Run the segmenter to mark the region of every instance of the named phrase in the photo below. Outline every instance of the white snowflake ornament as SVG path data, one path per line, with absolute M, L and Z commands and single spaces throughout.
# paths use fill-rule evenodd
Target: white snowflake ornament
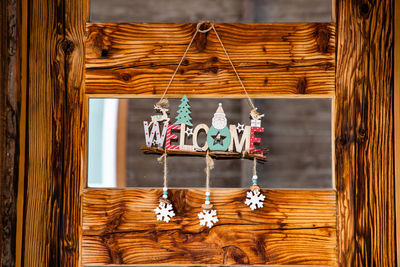
M 265 198 L 265 196 L 258 190 L 254 190 L 252 191 L 248 191 L 247 193 L 247 197 L 245 203 L 247 205 L 253 210 L 257 209 L 258 208 L 262 208 L 263 206 L 263 202 Z
M 175 216 L 175 214 L 173 210 L 172 204 L 168 204 L 166 203 L 160 202 L 159 206 L 155 209 L 154 210 L 157 216 L 157 220 L 163 221 L 168 223 L 169 222 L 171 218 Z
M 210 228 L 217 222 L 218 222 L 218 218 L 216 214 L 216 210 L 203 210 L 203 212 L 199 212 L 198 216 L 200 220 L 200 225 L 203 226 L 205 225 Z

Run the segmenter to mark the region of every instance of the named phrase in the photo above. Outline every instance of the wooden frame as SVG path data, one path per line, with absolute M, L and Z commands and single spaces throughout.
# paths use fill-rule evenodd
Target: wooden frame
M 212 190 L 215 207 L 220 207 L 220 223 L 209 231 L 195 223 L 196 214 L 200 212 L 202 190 L 186 189 L 172 190 L 171 197 L 176 209 L 176 215 L 168 225 L 158 224 L 152 212 L 161 191 L 145 189 L 96 189 L 86 188 L 83 201 L 82 258 L 84 264 L 247 264 L 251 265 L 270 264 L 301 264 L 336 265 L 337 260 L 336 243 L 336 203 L 334 190 L 272 190 L 264 191 L 267 197 L 266 211 L 250 212 L 244 204 L 245 190 L 230 189 Z M 335 38 L 334 25 L 327 23 L 297 24 L 218 24 L 216 27 L 233 61 L 241 63 L 246 56 L 246 65 L 238 64 L 238 70 L 246 83 L 248 92 L 254 97 L 334 97 Z M 86 97 L 101 96 L 159 97 L 196 28 L 195 24 L 136 24 L 90 23 L 87 27 L 86 60 Z M 207 33 L 199 35 L 186 57 L 184 64 L 169 91 L 169 96 L 185 94 L 194 97 L 243 97 L 243 93 L 215 36 Z M 304 207 L 294 205 L 299 198 L 304 200 Z M 280 82 L 281 75 L 286 77 L 285 85 Z M 242 51 L 253 51 L 251 57 Z M 224 153 L 222 156 L 242 156 Z M 286 236 L 286 244 L 279 236 Z M 125 208 L 115 209 L 115 205 Z M 214 152 L 215 157 L 221 156 Z M 230 235 L 232 229 L 236 230 Z
M 17 42 L 19 47 L 18 54 L 27 67 L 25 77 L 23 67 L 17 87 L 9 83 L 4 85 L 8 90 L 2 97 L 27 96 L 25 101 L 17 102 L 16 111 L 21 111 L 21 118 L 16 120 L 3 114 L 10 114 L 5 105 L 0 106 L 2 118 L 7 118 L 7 127 L 2 122 L 1 141 L 9 156 L 20 159 L 18 171 L 6 177 L 12 183 L 2 184 L 1 193 L 16 191 L 10 186 L 18 183 L 18 197 L 25 203 L 17 208 L 6 209 L 4 197 L 0 209 L 2 216 L 8 211 L 16 212 L 20 231 L 16 235 L 21 237 L 15 256 L 23 265 L 52 266 L 79 266 L 82 259 L 80 255 L 82 196 L 82 177 L 86 177 L 84 163 L 81 159 L 85 158 L 85 140 L 80 137 L 86 129 L 82 119 L 85 115 L 84 86 L 83 80 L 84 64 L 83 60 L 87 6 L 86 0 L 36 1 L 8 1 L 19 5 L 8 10 L 16 10 L 20 29 L 27 28 L 26 32 L 21 32 L 20 41 L 12 41 L 3 48 L 1 53 Z M 336 172 L 337 190 L 338 266 L 394 266 L 396 261 L 395 222 L 395 183 L 394 166 L 398 169 L 398 164 L 394 165 L 394 133 L 398 136 L 398 120 L 394 121 L 393 88 L 393 36 L 394 0 L 388 0 L 367 2 L 338 0 L 336 4 L 337 18 L 336 88 L 335 137 Z M 2 235 L 0 239 L 0 248 L 3 256 L 13 240 Z M 304 91 L 305 82 L 298 80 L 298 87 L 291 87 L 290 93 L 295 96 Z M 20 150 L 14 151 L 3 144 L 15 139 Z M 12 25 L 12 17 L 6 12 L 1 21 L 3 30 L 4 23 Z M 18 128 L 17 135 L 7 135 L 7 130 Z M 14 70 L 2 66 L 1 75 Z M 23 118 L 26 114 L 26 139 L 24 129 L 16 125 L 25 125 Z M 20 16 L 24 9 L 28 14 L 25 21 Z M 7 57 L 4 62 L 10 63 L 13 57 Z M 11 256 L 6 263 L 12 262 L 15 257 Z M 1 172 L 8 168 L 1 165 Z M 2 11 L 9 6 L 1 5 Z M 23 40 L 28 41 L 24 47 Z M 396 105 L 398 100 L 396 91 Z

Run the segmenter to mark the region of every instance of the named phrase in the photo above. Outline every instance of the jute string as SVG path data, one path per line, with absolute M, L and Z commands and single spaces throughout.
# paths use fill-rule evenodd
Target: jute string
M 158 158 L 158 162 L 161 163 L 163 162 L 164 164 L 164 185 L 163 185 L 166 189 L 167 187 L 167 155 L 166 151 L 163 155 Z
M 253 176 L 257 175 L 256 166 L 257 163 L 256 158 L 253 158 Z
M 188 52 L 195 38 L 199 32 L 201 33 L 205 33 L 211 30 L 213 30 L 214 31 L 219 42 L 230 64 L 235 73 L 236 76 L 248 100 L 248 102 L 252 110 L 256 109 L 238 73 L 220 37 L 215 27 L 213 22 L 206 21 L 202 21 L 197 24 L 196 32 L 194 34 L 185 51 L 170 80 L 166 88 L 163 93 L 159 103 L 163 100 L 177 72 Z M 209 23 L 210 25 L 209 29 L 201 30 L 200 28 L 204 23 Z
M 207 149 L 206 160 L 206 166 L 205 170 L 206 174 L 206 191 L 209 192 L 210 176 L 210 170 L 214 168 L 214 163 L 213 159 L 209 156 L 209 152 Z

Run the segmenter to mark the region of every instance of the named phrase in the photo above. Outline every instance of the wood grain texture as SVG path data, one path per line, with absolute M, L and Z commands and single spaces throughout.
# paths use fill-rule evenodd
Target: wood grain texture
M 21 17 L 17 7 L 18 0 L 0 1 L 0 109 L 0 195 L 0 266 L 15 266 L 16 245 L 17 205 L 19 152 L 19 121 L 21 109 L 20 100 L 20 84 L 19 80 L 20 72 L 19 68 L 20 38 L 17 37 L 20 33 L 20 26 L 19 21 Z
M 337 72 L 337 135 L 336 142 L 338 205 L 339 263 L 343 266 L 396 266 L 395 223 L 393 151 L 394 144 L 393 134 L 393 1 L 351 1 L 339 0 L 337 8 L 338 15 Z
M 86 10 L 85 1 L 75 0 L 45 1 L 29 1 L 28 96 L 28 124 L 26 185 L 24 215 L 23 244 L 22 253 L 23 258 L 22 265 L 27 266 L 79 266 L 80 262 L 81 185 L 81 160 L 84 156 L 81 142 L 82 122 L 83 98 L 84 30 Z
M 196 189 L 174 189 L 169 192 L 170 198 L 175 207 L 176 215 L 168 224 L 157 221 L 153 210 L 158 204 L 158 199 L 162 193 L 161 189 L 85 189 L 83 204 L 83 264 L 213 264 L 242 265 L 253 264 L 336 265 L 337 254 L 336 249 L 336 193 L 331 190 L 261 190 L 266 196 L 263 209 L 252 211 L 244 204 L 246 189 L 220 189 L 211 191 L 211 199 L 220 221 L 211 229 L 200 227 L 197 215 L 201 210 L 201 205 L 204 201 L 204 190 Z
M 399 154 L 400 148 L 400 2 L 395 0 L 394 21 L 394 32 L 395 30 L 394 39 L 394 104 L 394 140 L 395 144 L 394 148 L 395 166 L 395 186 L 396 220 L 396 236 L 397 258 L 397 266 L 400 266 L 400 152 Z
M 217 24 L 216 28 L 249 93 L 253 95 L 275 94 L 282 95 L 333 95 L 335 83 L 334 79 L 335 59 L 335 28 L 333 24 L 325 23 L 310 23 L 306 24 Z M 87 28 L 86 57 L 86 93 L 105 95 L 125 94 L 134 95 L 161 95 L 196 30 L 196 24 L 164 24 L 88 23 Z M 168 92 L 171 95 L 192 94 L 219 95 L 242 96 L 244 93 L 214 33 L 209 32 L 197 36 Z
M 337 195 L 337 224 L 338 246 L 338 261 L 340 266 L 354 266 L 354 255 L 356 248 L 355 237 L 355 209 L 354 205 L 355 177 L 355 113 L 354 90 L 351 85 L 356 83 L 353 73 L 354 69 L 353 50 L 349 50 L 347 40 L 350 34 L 347 29 L 351 23 L 351 16 L 339 17 L 343 10 L 337 10 L 337 18 L 338 22 L 337 37 L 336 90 L 335 112 L 334 116 L 335 122 L 334 132 L 335 146 L 335 171 Z M 348 63 L 353 61 L 353 66 Z
M 60 253 L 59 240 L 61 199 L 63 167 L 63 118 L 65 105 L 64 101 L 65 89 L 65 76 L 63 44 L 64 33 L 63 28 L 63 3 L 59 1 L 29 1 L 29 49 L 28 56 L 29 60 L 28 73 L 28 113 L 27 118 L 28 122 L 27 131 L 28 136 L 26 182 L 24 214 L 23 266 L 60 266 L 59 257 Z
M 85 25 L 87 18 L 88 1 L 82 0 L 65 0 L 64 7 L 65 8 L 64 33 L 65 74 L 65 108 L 64 119 L 63 168 L 62 191 L 61 228 L 59 240 L 60 252 L 60 266 L 80 266 L 81 262 L 81 238 L 82 206 L 83 170 L 86 166 L 82 165 L 82 158 L 86 155 L 84 143 L 83 134 L 88 126 L 85 122 L 84 117 L 84 53 Z

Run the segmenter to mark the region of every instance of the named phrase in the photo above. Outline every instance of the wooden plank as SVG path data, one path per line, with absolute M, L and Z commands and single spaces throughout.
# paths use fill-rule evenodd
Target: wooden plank
M 116 132 L 117 136 L 116 141 L 116 171 L 117 187 L 126 187 L 126 173 L 127 145 L 128 123 L 128 117 L 129 99 L 119 99 L 118 102 L 117 128 Z
M 84 55 L 85 25 L 87 18 L 88 1 L 82 0 L 65 0 L 64 6 L 65 12 L 64 28 L 65 34 L 64 39 L 65 71 L 65 101 L 66 105 L 64 114 L 63 173 L 61 196 L 62 198 L 62 204 L 60 213 L 62 218 L 59 240 L 60 254 L 60 266 L 81 266 L 81 233 L 82 211 L 82 202 L 83 174 L 83 169 L 87 167 L 81 163 L 86 154 L 84 144 L 85 140 L 82 134 L 88 126 L 83 119 L 84 115 Z
M 28 73 L 29 77 L 28 84 L 28 110 L 27 118 L 28 122 L 27 131 L 28 136 L 27 151 L 27 161 L 25 203 L 23 247 L 23 266 L 60 266 L 59 256 L 60 252 L 59 241 L 61 198 L 61 188 L 63 173 L 63 124 L 65 85 L 64 58 L 63 5 L 62 1 L 30 1 L 29 3 L 29 49 L 28 56 L 29 60 Z
M 335 78 L 335 25 L 330 23 L 309 23 L 295 24 L 217 24 L 216 28 L 249 93 L 253 95 L 321 95 L 325 96 L 334 94 Z M 160 95 L 164 90 L 196 29 L 196 24 L 88 23 L 87 28 L 86 57 L 86 93 L 105 95 L 127 94 L 132 95 Z M 214 33 L 198 34 L 168 93 L 172 95 L 186 94 L 190 96 L 194 94 L 242 96 L 243 92 Z
M 376 2 L 338 0 L 338 21 L 337 84 L 339 112 L 336 144 L 338 157 L 337 166 L 339 233 L 339 264 L 346 266 L 395 266 L 396 257 L 395 248 L 395 208 L 394 204 L 393 133 L 393 1 L 389 0 Z
M 200 227 L 197 215 L 201 210 L 201 205 L 204 201 L 204 189 L 171 189 L 169 194 L 177 215 L 167 224 L 156 220 L 153 209 L 157 206 L 158 200 L 162 193 L 162 189 L 85 189 L 83 204 L 83 263 L 100 265 L 115 264 L 174 264 L 245 265 L 283 264 L 306 265 L 337 265 L 336 236 L 336 193 L 332 190 L 262 190 L 266 197 L 264 209 L 252 211 L 244 204 L 246 189 L 212 189 L 211 199 L 220 221 L 211 229 Z
M 20 64 L 18 60 L 21 52 L 20 39 L 21 30 L 20 26 L 21 14 L 17 7 L 19 1 L 15 0 L 1 1 L 0 6 L 0 92 L 0 172 L 1 176 L 0 181 L 0 266 L 15 266 L 16 249 L 17 203 L 19 160 L 19 148 L 20 144 L 19 127 L 19 121 L 21 109 L 20 100 Z
M 337 21 L 339 21 L 337 27 L 336 86 L 336 100 L 334 103 L 336 107 L 334 115 L 335 121 L 334 133 L 335 143 L 335 181 L 337 193 L 337 224 L 338 246 L 338 258 L 339 266 L 354 266 L 355 240 L 354 241 L 355 217 L 354 197 L 355 183 L 354 185 L 355 175 L 355 116 L 354 89 L 349 84 L 355 84 L 354 67 L 355 63 L 353 57 L 354 50 L 347 48 L 350 44 L 347 40 L 351 35 L 347 28 L 352 19 L 347 16 L 339 17 L 345 11 L 337 9 Z M 335 4 L 340 4 L 338 0 Z M 341 8 L 346 7 L 342 4 Z M 356 44 L 351 43 L 353 47 Z
M 25 183 L 25 175 L 27 167 L 26 165 L 27 127 L 27 99 L 28 61 L 28 0 L 23 0 L 19 2 L 19 12 L 21 12 L 21 19 L 19 20 L 20 26 L 20 74 L 21 94 L 20 103 L 21 109 L 19 121 L 19 162 L 17 208 L 16 250 L 16 255 L 15 266 L 21 266 L 23 258 L 23 241 L 24 219 Z
M 22 265 L 31 266 L 78 266 L 80 262 L 81 184 L 81 160 L 84 156 L 82 141 L 83 122 L 82 117 L 84 92 L 83 87 L 84 59 L 85 5 L 85 1 L 76 0 L 48 1 L 29 1 L 29 13 L 28 90 L 29 94 L 27 116 L 28 122 L 26 188 L 25 197 L 22 254 Z
M 395 186 L 396 220 L 396 232 L 397 262 L 397 266 L 400 266 L 400 152 L 399 154 L 400 148 L 400 2 L 395 0 L 395 4 L 394 27 L 395 32 L 394 39 L 395 37 L 394 50 L 394 105 L 393 103 L 394 111 L 394 140 L 395 144 L 394 148 L 395 166 Z

